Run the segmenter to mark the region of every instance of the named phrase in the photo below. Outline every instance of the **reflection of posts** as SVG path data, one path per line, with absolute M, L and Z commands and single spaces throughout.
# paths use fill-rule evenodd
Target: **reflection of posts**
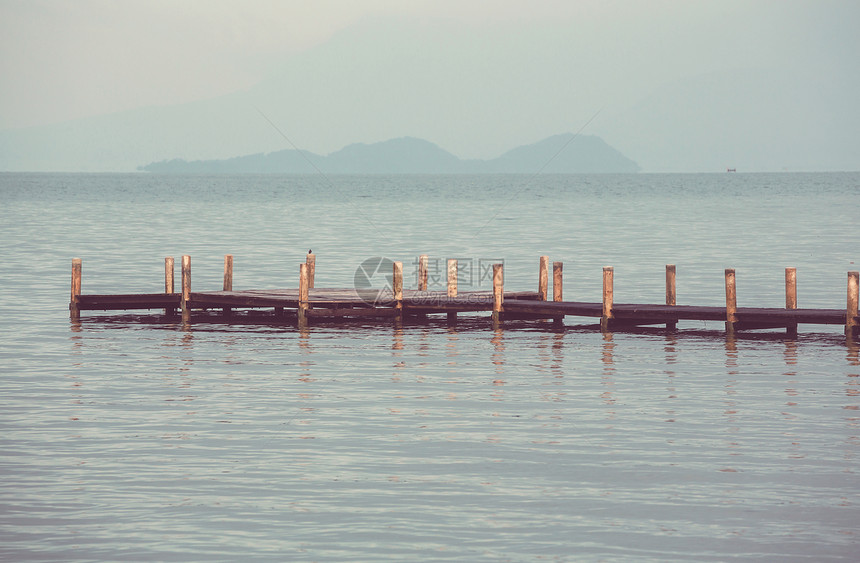
M 505 358 L 504 331 L 500 328 L 495 328 L 491 342 L 493 345 L 492 363 L 494 364 L 496 374 L 504 374 Z

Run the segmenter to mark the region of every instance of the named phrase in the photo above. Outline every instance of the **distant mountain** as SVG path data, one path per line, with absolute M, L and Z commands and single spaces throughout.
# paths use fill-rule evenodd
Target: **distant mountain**
M 288 150 L 255 154 L 225 159 L 188 161 L 181 159 L 167 160 L 140 166 L 139 170 L 158 173 L 310 173 L 318 171 L 325 173 L 491 173 L 627 173 L 639 171 L 639 166 L 596 136 L 577 136 L 569 133 L 550 137 L 530 145 L 515 148 L 497 158 L 489 160 L 462 160 L 429 141 L 410 137 L 404 137 L 371 144 L 356 143 L 323 157 L 306 151 Z

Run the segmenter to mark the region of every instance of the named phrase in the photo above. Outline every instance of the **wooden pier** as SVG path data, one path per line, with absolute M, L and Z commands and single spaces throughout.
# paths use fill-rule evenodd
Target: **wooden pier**
M 848 272 L 846 309 L 806 309 L 797 307 L 796 269 L 785 268 L 785 308 L 738 307 L 735 269 L 725 269 L 726 306 L 693 306 L 676 304 L 676 269 L 674 265 L 666 265 L 666 299 L 664 304 L 619 304 L 614 301 L 614 271 L 612 267 L 603 268 L 603 294 L 601 302 L 578 302 L 563 300 L 563 264 L 555 261 L 552 267 L 552 301 L 549 300 L 549 257 L 541 256 L 539 262 L 537 291 L 505 291 L 502 264 L 493 264 L 493 287 L 491 291 L 457 291 L 458 265 L 456 260 L 447 261 L 447 288 L 443 291 L 428 291 L 428 256 L 423 254 L 418 261 L 418 289 L 403 289 L 403 262 L 392 262 L 391 284 L 384 288 L 316 288 L 314 284 L 316 257 L 309 253 L 305 263 L 300 264 L 298 288 L 233 290 L 233 255 L 225 255 L 223 288 L 219 291 L 191 292 L 191 257 L 182 256 L 180 292 L 176 291 L 174 280 L 174 258 L 165 258 L 165 289 L 163 293 L 127 294 L 85 294 L 81 292 L 82 260 L 76 257 L 72 262 L 70 313 L 72 320 L 79 320 L 81 311 L 159 309 L 169 316 L 181 314 L 184 321 L 191 321 L 193 311 L 220 310 L 227 321 L 237 309 L 272 309 L 273 319 L 294 320 L 301 328 L 313 319 L 389 317 L 398 321 L 435 314 L 445 314 L 449 322 L 456 322 L 457 313 L 489 312 L 493 327 L 509 319 L 553 320 L 552 326 L 561 326 L 565 317 L 587 317 L 599 319 L 600 330 L 607 332 L 641 326 L 664 325 L 670 330 L 676 329 L 678 321 L 723 321 L 728 335 L 742 330 L 783 329 L 790 335 L 796 335 L 800 324 L 843 325 L 848 338 L 860 337 L 858 309 L 858 271 Z

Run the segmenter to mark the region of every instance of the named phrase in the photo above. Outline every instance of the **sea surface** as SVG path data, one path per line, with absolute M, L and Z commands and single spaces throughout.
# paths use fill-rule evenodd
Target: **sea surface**
M 412 176 L 187 176 L 0 173 L 0 560 L 21 561 L 856 561 L 860 552 L 860 352 L 838 326 L 802 326 L 795 340 L 776 330 L 726 337 L 721 323 L 686 322 L 675 333 L 656 328 L 602 335 L 592 319 L 567 318 L 562 330 L 540 322 L 511 322 L 494 331 L 486 315 L 463 315 L 455 326 L 437 318 L 396 327 L 391 321 L 317 324 L 300 331 L 290 323 L 207 318 L 185 323 L 153 312 L 83 313 L 80 322 L 69 321 L 71 258 L 83 259 L 83 293 L 161 292 L 164 288 L 164 256 L 191 255 L 193 290 L 221 289 L 224 254 L 234 254 L 234 289 L 297 287 L 299 264 L 314 250 L 317 287 L 351 287 L 361 262 L 377 257 L 403 261 L 407 287 L 413 287 L 417 255 L 431 256 L 431 285 L 449 257 L 461 261 L 460 290 L 491 288 L 486 266 L 504 261 L 506 290 L 536 290 L 539 255 L 564 263 L 564 295 L 567 300 L 600 301 L 603 265 L 615 267 L 615 302 L 663 302 L 665 264 L 677 265 L 678 304 L 723 305 L 725 268 L 736 268 L 739 306 L 784 306 L 784 267 L 797 267 L 799 307 L 845 308 L 847 271 L 860 269 L 860 173 Z

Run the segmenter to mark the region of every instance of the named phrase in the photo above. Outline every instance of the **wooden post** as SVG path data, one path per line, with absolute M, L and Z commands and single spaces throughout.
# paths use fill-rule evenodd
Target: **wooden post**
M 418 271 L 418 291 L 427 291 L 428 285 L 428 280 L 429 258 L 427 254 L 423 254 L 419 256 Z
M 563 262 L 557 261 L 553 263 L 553 301 L 559 302 L 563 300 Z M 563 324 L 564 314 L 553 318 L 554 324 L 559 325 Z
M 504 292 L 503 264 L 493 264 L 493 304 L 492 319 L 494 328 L 498 328 L 501 318 L 501 313 L 503 312 Z
M 181 261 L 181 286 L 182 290 L 181 305 L 183 321 L 186 321 L 190 319 L 190 306 L 189 306 L 191 290 L 191 259 L 189 255 L 183 255 Z
M 553 301 L 563 301 L 563 262 L 558 261 L 553 263 Z
M 397 310 L 397 314 L 396 318 L 398 321 L 402 320 L 403 298 L 403 266 L 402 262 L 396 261 L 393 264 L 393 276 L 392 280 L 395 305 L 395 309 Z
M 223 291 L 232 291 L 233 283 L 233 255 L 227 254 L 224 258 L 224 268 L 223 287 Z M 223 315 L 228 316 L 231 314 L 231 308 L 225 307 L 223 310 Z
M 79 303 L 79 297 L 81 293 L 82 267 L 82 258 L 73 258 L 72 262 L 71 281 L 71 291 L 69 308 L 70 310 L 70 318 L 73 320 L 79 320 L 80 316 Z
M 456 259 L 447 259 L 447 297 L 457 297 L 457 287 L 458 263 Z M 447 317 L 448 322 L 455 322 L 457 318 L 457 312 L 448 312 Z
M 548 297 L 548 272 L 549 256 L 541 256 L 539 262 L 539 273 L 538 288 L 539 300 L 546 301 Z
M 232 291 L 233 283 L 233 255 L 227 254 L 224 258 L 224 270 L 223 287 L 223 291 Z
M 736 282 L 735 269 L 727 268 L 725 272 L 726 306 L 726 332 L 729 334 L 734 334 L 735 328 L 737 321 L 737 301 Z
M 673 263 L 666 266 L 666 305 L 672 306 L 676 306 L 676 267 Z M 666 325 L 666 329 L 673 330 L 677 328 L 677 321 L 671 320 L 673 321 L 667 321 Z
M 171 294 L 175 293 L 174 272 L 174 257 L 165 257 L 165 294 Z
M 796 268 L 792 267 L 787 267 L 785 270 L 785 285 L 786 309 L 797 309 L 797 291 Z M 786 325 L 786 333 L 790 336 L 797 336 L 797 322 L 793 322 Z
M 306 258 L 306 262 L 308 269 L 308 288 L 310 289 L 315 287 L 314 283 L 315 275 L 315 254 L 309 252 Z
M 174 258 L 172 257 L 165 257 L 165 294 L 175 294 L 174 269 Z M 165 309 L 165 316 L 171 316 L 175 314 L 175 308 L 169 307 Z
M 857 271 L 850 271 L 848 274 L 847 299 L 846 320 L 845 335 L 851 338 L 857 335 L 858 325 L 856 318 L 858 314 L 858 298 L 860 282 L 860 273 Z
M 309 267 L 307 263 L 300 264 L 299 295 L 299 300 L 297 312 L 298 324 L 300 328 L 305 328 L 307 324 L 307 310 L 309 306 L 308 302 L 309 294 Z
M 613 317 L 612 309 L 613 305 L 614 268 L 608 266 L 603 268 L 603 307 L 601 321 L 601 331 L 606 333 L 609 329 L 610 321 Z

